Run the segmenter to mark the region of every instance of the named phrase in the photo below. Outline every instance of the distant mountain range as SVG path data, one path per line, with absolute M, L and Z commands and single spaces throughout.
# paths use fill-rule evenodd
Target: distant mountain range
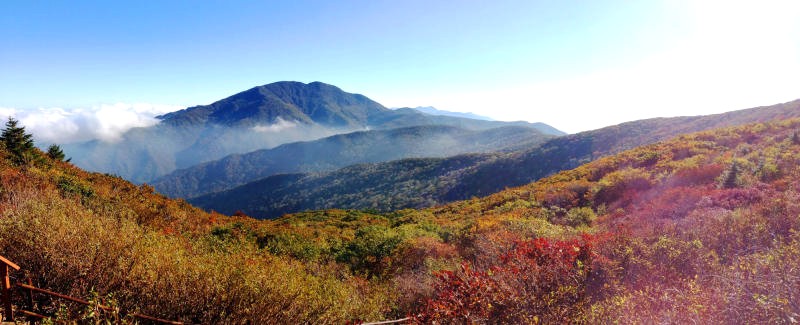
M 482 120 L 493 121 L 493 119 L 489 117 L 479 115 L 469 112 L 463 113 L 465 112 L 455 112 L 437 109 L 431 106 L 420 106 L 413 109 L 427 114 L 434 115 L 438 115 L 458 117 L 474 119 Z
M 705 116 L 647 119 L 551 139 L 540 145 L 512 152 L 462 155 L 445 158 L 407 159 L 383 163 L 355 165 L 327 173 L 294 174 L 273 176 L 229 190 L 193 198 L 189 201 L 198 206 L 226 213 L 241 210 L 256 217 L 273 218 L 284 213 L 333 207 L 344 208 L 373 209 L 387 211 L 405 208 L 430 206 L 447 202 L 495 193 L 505 188 L 523 185 L 561 170 L 570 169 L 592 160 L 638 146 L 664 140 L 680 134 L 717 128 L 800 116 L 800 100 L 787 103 Z
M 363 131 L 337 135 L 313 141 L 289 143 L 270 149 L 263 149 L 244 154 L 231 155 L 222 159 L 175 171 L 157 179 L 150 184 L 159 192 L 172 197 L 188 198 L 228 189 L 275 174 L 288 173 L 329 171 L 355 164 L 387 161 L 405 158 L 446 157 L 464 153 L 510 151 L 531 147 L 553 137 L 531 127 L 519 126 L 509 126 L 477 131 L 450 126 L 430 125 L 383 130 Z
M 540 123 L 487 121 L 447 116 L 428 115 L 412 109 L 390 110 L 362 95 L 345 92 L 334 86 L 318 82 L 306 84 L 298 82 L 277 82 L 250 89 L 208 105 L 197 106 L 160 116 L 161 122 L 153 127 L 131 129 L 119 141 L 112 143 L 97 140 L 84 143 L 65 145 L 64 150 L 72 157 L 75 164 L 85 169 L 115 174 L 135 182 L 148 182 L 175 170 L 218 159 L 228 155 L 275 147 L 281 144 L 318 139 L 332 135 L 374 129 L 381 130 L 413 126 L 438 125 L 458 127 L 468 130 L 483 130 L 506 126 L 525 126 L 540 130 L 543 134 L 560 135 L 564 133 Z
M 468 112 L 467 113 L 447 111 L 445 110 L 439 110 L 430 106 L 419 106 L 412 109 L 429 115 L 440 116 L 446 116 L 455 117 L 478 120 L 495 121 L 495 120 L 489 117 L 483 116 Z M 542 131 L 547 134 L 558 135 L 565 135 L 566 133 L 542 122 L 535 122 L 530 124 L 532 126 Z M 521 122 L 510 122 L 517 125 Z

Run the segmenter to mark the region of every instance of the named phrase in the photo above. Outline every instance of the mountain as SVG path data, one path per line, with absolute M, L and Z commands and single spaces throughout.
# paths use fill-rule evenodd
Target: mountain
M 405 208 L 425 207 L 494 193 L 508 187 L 523 185 L 559 171 L 572 168 L 604 156 L 642 145 L 657 142 L 680 134 L 754 122 L 761 122 L 800 116 L 800 100 L 787 103 L 705 116 L 647 119 L 551 139 L 540 145 L 514 152 L 460 156 L 445 158 L 403 160 L 383 163 L 353 166 L 330 172 L 294 175 L 294 182 L 276 182 L 268 178 L 226 191 L 193 198 L 189 201 L 200 207 L 230 213 L 239 210 L 258 217 L 274 218 L 284 213 L 333 207 L 388 211 Z
M 476 120 L 495 121 L 491 118 L 470 113 L 452 112 L 451 111 L 439 110 L 433 107 L 428 106 L 426 107 L 416 107 L 412 109 L 429 115 L 457 117 Z M 565 135 L 566 133 L 544 123 L 539 122 L 532 123 L 530 125 L 545 133 L 555 135 Z M 512 122 L 515 124 L 520 125 L 525 125 L 525 122 Z
M 243 154 L 230 155 L 222 159 L 178 170 L 154 180 L 151 185 L 159 192 L 172 197 L 188 198 L 229 189 L 261 178 L 283 173 L 316 172 L 333 170 L 354 164 L 386 161 L 414 157 L 445 157 L 459 154 L 479 152 L 508 151 L 534 146 L 552 137 L 530 127 L 522 126 L 509 126 L 477 131 L 448 126 L 433 125 L 381 130 L 362 131 L 337 135 L 313 141 L 286 144 L 270 149 L 265 149 Z
M 276 123 L 279 119 L 290 123 L 309 124 L 314 123 L 330 127 L 351 128 L 364 128 L 376 120 L 392 114 L 390 110 L 362 95 L 346 93 L 337 87 L 319 82 L 305 84 L 298 82 L 277 82 L 247 90 L 209 105 L 193 107 L 161 116 L 165 124 L 178 126 L 189 125 L 214 125 L 251 127 Z
M 435 107 L 429 106 L 421 106 L 413 108 L 416 110 L 426 114 L 433 115 L 438 115 L 459 117 L 466 118 L 482 120 L 493 121 L 493 119 L 488 117 L 479 115 L 469 112 L 463 113 L 465 112 L 455 112 L 443 110 L 436 109 Z
M 30 277 L 36 287 L 90 301 L 90 308 L 68 305 L 41 292 L 32 297 L 33 305 L 18 296 L 11 300 L 18 321 L 32 321 L 20 311 L 27 308 L 59 321 L 102 323 L 134 322 L 142 314 L 183 323 L 218 324 L 269 324 L 373 322 L 401 319 L 418 323 L 620 323 L 624 324 L 791 323 L 800 312 L 795 299 L 800 293 L 800 217 L 800 119 L 781 120 L 681 135 L 672 139 L 610 155 L 530 183 L 486 196 L 421 210 L 408 209 L 381 214 L 337 209 L 295 213 L 269 221 L 204 212 L 182 201 L 165 198 L 146 185 L 137 186 L 118 177 L 85 171 L 32 147 L 0 145 L 0 253 L 21 267 L 9 274 L 16 279 Z M 97 313 L 99 303 L 113 307 Z M 471 164 L 468 155 L 460 157 L 465 166 Z
M 516 125 L 536 128 L 547 134 L 563 134 L 547 125 L 522 122 L 512 123 L 476 120 L 444 116 L 432 116 L 409 109 L 390 110 L 362 95 L 345 92 L 334 86 L 318 82 L 306 84 L 298 82 L 276 82 L 247 90 L 208 105 L 197 106 L 160 116 L 161 122 L 152 127 L 132 129 L 115 142 L 92 141 L 64 146 L 65 152 L 72 156 L 75 164 L 86 169 L 119 175 L 135 182 L 148 182 L 175 170 L 218 159 L 228 155 L 275 147 L 285 143 L 313 140 L 337 134 L 373 129 L 388 129 L 402 127 L 428 125 L 445 125 L 477 130 Z

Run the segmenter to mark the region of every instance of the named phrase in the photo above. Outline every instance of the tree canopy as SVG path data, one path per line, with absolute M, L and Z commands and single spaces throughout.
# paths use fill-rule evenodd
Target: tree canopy
M 70 162 L 71 158 L 65 160 L 65 155 L 63 151 L 59 145 L 55 144 L 51 144 L 48 148 L 47 154 L 51 159 L 59 161 L 63 161 Z
M 0 135 L 0 140 L 5 146 L 5 147 L 13 156 L 12 158 L 16 164 L 22 164 L 28 161 L 34 148 L 34 142 L 31 134 L 26 133 L 25 128 L 18 125 L 20 123 L 15 119 L 10 116 L 7 122 L 6 121 L 5 127 Z

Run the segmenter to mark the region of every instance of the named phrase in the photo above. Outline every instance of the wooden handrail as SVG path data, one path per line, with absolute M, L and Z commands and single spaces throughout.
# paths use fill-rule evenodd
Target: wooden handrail
M 91 305 L 91 303 L 85 300 L 65 295 L 48 290 L 39 288 L 29 285 L 23 283 L 17 282 L 17 286 L 27 289 L 46 294 L 85 305 Z M 109 311 L 115 310 L 111 307 L 98 304 L 97 307 Z
M 162 323 L 167 324 L 177 325 L 181 325 L 185 324 L 183 322 L 173 321 L 158 318 L 141 314 L 137 313 L 135 313 L 129 314 L 134 317 Z
M 0 277 L 2 281 L 2 288 L 0 288 L 0 294 L 4 311 L 3 315 L 0 318 L 0 322 L 4 318 L 9 321 L 13 321 L 13 311 L 11 299 L 11 287 L 9 273 L 9 268 L 16 270 L 20 270 L 19 266 L 0 255 Z M 27 284 L 17 281 L 16 286 L 29 290 L 30 294 L 28 298 L 31 310 L 33 307 L 33 301 L 32 292 L 38 292 L 88 306 L 93 304 L 91 302 L 78 298 L 62 294 L 33 286 L 29 277 Z M 183 322 L 167 320 L 137 313 L 132 313 L 128 315 L 138 318 L 171 325 L 183 325 Z M 46 318 L 47 316 L 41 315 L 32 311 L 20 310 L 20 313 L 30 317 L 41 318 Z M 112 312 L 118 310 L 113 307 L 97 304 L 96 307 L 103 310 Z
M 391 320 L 375 322 L 367 323 L 361 323 L 361 325 L 373 325 L 392 324 L 405 322 L 410 321 L 413 319 L 411 317 L 407 317 L 405 318 L 395 320 Z
M 17 282 L 16 285 L 22 288 L 38 292 L 60 298 L 85 305 L 92 305 L 89 301 L 62 294 L 23 283 Z M 134 317 L 171 325 L 184 325 L 183 322 L 162 319 L 138 313 L 131 313 L 129 315 Z M 115 308 L 97 303 L 96 307 L 108 311 L 114 311 Z M 34 313 L 22 310 L 24 311 L 20 311 L 27 315 L 35 317 L 46 317 Z
M 16 264 L 10 261 L 2 256 L 0 256 L 0 262 L 1 262 L 16 270 L 20 270 L 20 267 Z
M 19 310 L 19 312 L 27 316 L 42 319 L 46 318 L 48 317 L 40 314 L 25 310 Z

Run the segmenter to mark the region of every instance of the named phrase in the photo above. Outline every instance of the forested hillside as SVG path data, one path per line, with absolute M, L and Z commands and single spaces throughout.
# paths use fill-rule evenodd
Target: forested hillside
M 383 130 L 363 131 L 337 135 L 313 141 L 285 144 L 275 148 L 228 156 L 222 159 L 179 170 L 159 178 L 151 183 L 157 191 L 171 197 L 188 198 L 229 189 L 256 180 L 277 174 L 328 171 L 354 164 L 380 162 L 406 158 L 446 157 L 465 153 L 511 151 L 534 146 L 554 137 L 527 126 L 508 126 L 482 130 L 470 130 L 456 127 L 437 125 L 429 125 Z
M 494 193 L 510 187 L 523 185 L 559 171 L 573 168 L 601 157 L 682 134 L 721 127 L 800 116 L 800 99 L 792 102 L 707 116 L 664 118 L 636 121 L 552 139 L 540 145 L 508 153 L 460 156 L 437 159 L 414 159 L 350 167 L 330 172 L 295 175 L 293 182 L 279 182 L 269 179 L 254 182 L 235 189 L 193 198 L 191 202 L 198 206 L 227 213 L 241 210 L 256 217 L 273 218 L 284 213 L 337 207 L 389 211 L 405 208 L 421 208 Z

